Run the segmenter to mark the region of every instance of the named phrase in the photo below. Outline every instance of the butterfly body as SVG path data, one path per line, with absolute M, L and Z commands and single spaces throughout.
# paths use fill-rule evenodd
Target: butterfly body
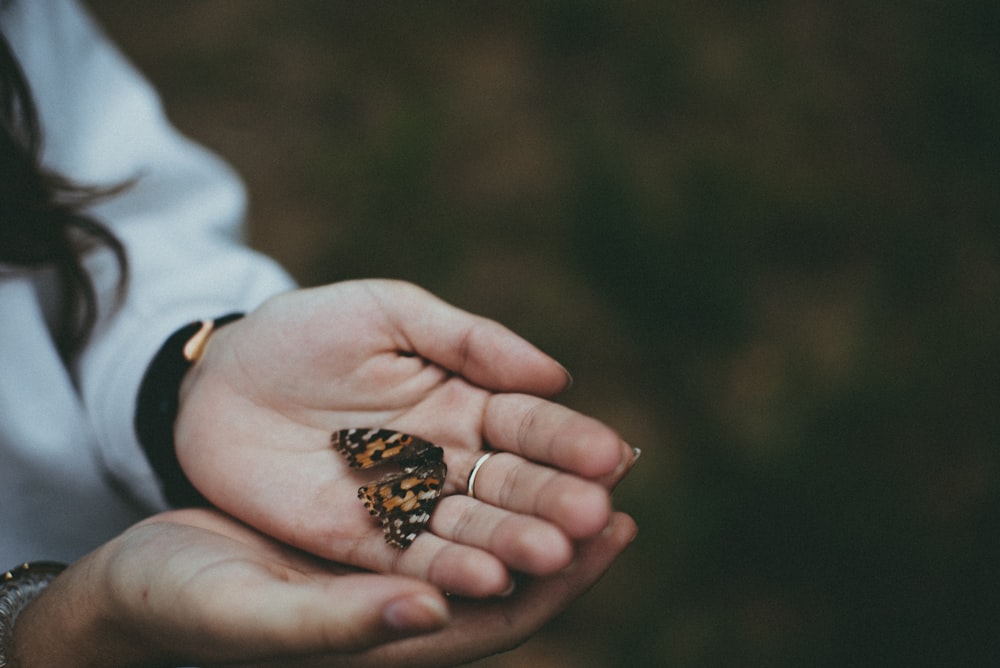
M 432 443 L 408 434 L 384 429 L 346 429 L 334 433 L 331 438 L 332 445 L 344 454 L 352 468 L 366 469 L 390 462 L 398 466 L 400 471 L 391 473 L 360 488 L 357 493 L 371 515 L 378 518 L 384 530 L 386 542 L 401 549 L 407 548 L 426 526 L 443 489 L 447 468 L 443 460 L 443 450 Z

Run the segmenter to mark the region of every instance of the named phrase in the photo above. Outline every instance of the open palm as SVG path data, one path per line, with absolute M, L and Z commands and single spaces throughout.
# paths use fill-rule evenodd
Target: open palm
M 310 557 L 258 533 L 216 511 L 198 508 L 163 513 L 136 525 L 71 566 L 18 618 L 15 647 L 24 666 L 232 665 L 307 668 L 337 666 L 413 667 L 455 665 L 517 646 L 593 584 L 636 534 L 630 517 L 614 512 L 606 532 L 581 542 L 572 566 L 556 574 L 531 580 L 512 596 L 486 601 L 446 598 L 434 587 L 415 578 L 361 572 Z
M 542 398 L 563 390 L 569 379 L 560 365 L 502 326 L 452 307 L 413 285 L 394 281 L 357 281 L 292 292 L 273 299 L 245 318 L 218 331 L 182 386 L 182 406 L 175 429 L 178 457 L 191 482 L 214 504 L 266 533 L 319 556 L 376 571 L 416 575 L 448 591 L 474 596 L 496 595 L 511 587 L 510 569 L 544 576 L 565 567 L 573 558 L 573 541 L 594 536 L 606 526 L 611 515 L 607 485 L 621 475 L 631 456 L 628 447 L 605 425 Z M 448 471 L 443 497 L 427 530 L 406 551 L 390 547 L 356 495 L 358 487 L 383 473 L 378 469 L 357 472 L 330 445 L 331 432 L 356 426 L 401 430 L 442 446 Z M 487 461 L 476 481 L 476 499 L 465 495 L 467 476 L 485 444 L 501 452 Z

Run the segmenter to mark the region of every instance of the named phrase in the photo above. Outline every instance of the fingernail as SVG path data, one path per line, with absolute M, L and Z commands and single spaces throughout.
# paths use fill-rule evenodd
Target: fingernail
M 635 465 L 642 452 L 640 448 L 631 446 L 626 446 L 631 448 L 632 453 L 632 457 L 626 462 L 624 464 L 625 471 L 621 472 L 623 474 L 631 471 Z
M 446 605 L 439 598 L 426 594 L 416 594 L 392 600 L 385 608 L 383 612 L 383 617 L 388 626 L 396 630 L 409 632 L 420 631 L 430 631 L 444 626 L 450 620 L 450 614 Z
M 573 385 L 574 381 L 573 377 L 567 368 L 563 365 L 559 364 L 564 373 L 566 378 L 566 382 L 563 391 L 569 390 Z
M 623 444 L 632 451 L 632 457 L 627 459 L 623 456 L 612 476 L 613 480 L 618 481 L 627 473 L 632 469 L 641 454 L 641 449 Z
M 509 585 L 503 592 L 497 595 L 501 598 L 506 598 L 510 596 L 515 592 L 516 588 L 516 581 L 512 578 Z

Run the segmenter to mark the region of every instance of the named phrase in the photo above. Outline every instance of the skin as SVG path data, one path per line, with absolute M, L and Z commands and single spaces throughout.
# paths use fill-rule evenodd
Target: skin
M 565 388 L 570 378 L 559 364 L 499 324 L 455 309 L 413 285 L 392 281 L 358 281 L 287 293 L 215 333 L 183 384 L 175 437 L 179 460 L 193 483 L 218 509 L 185 509 L 157 515 L 135 526 L 72 565 L 20 614 L 14 632 L 14 652 L 21 666 L 113 667 L 197 665 L 284 666 L 437 666 L 463 663 L 519 645 L 595 583 L 637 533 L 633 519 L 611 510 L 610 492 L 634 462 L 634 452 L 607 426 L 546 399 Z M 427 530 L 405 551 L 388 546 L 355 494 L 373 472 L 354 472 L 328 442 L 334 429 L 376 425 L 415 434 L 441 445 L 449 468 L 444 493 Z M 464 494 L 467 477 L 484 444 L 499 451 L 479 469 L 475 499 Z M 523 574 L 515 591 L 512 571 Z
M 635 536 L 635 524 L 625 515 L 614 513 L 606 530 L 579 544 L 573 565 L 557 573 L 528 581 L 511 596 L 483 601 L 447 599 L 430 584 L 405 576 L 364 573 L 316 560 L 266 537 L 214 510 L 192 509 L 162 514 L 139 524 L 76 563 L 56 579 L 19 617 L 14 633 L 14 656 L 20 668 L 59 666 L 74 668 L 216 665 L 309 667 L 316 666 L 443 666 L 463 663 L 519 645 L 594 583 Z
M 572 562 L 575 541 L 593 537 L 606 527 L 612 513 L 607 481 L 621 474 L 632 460 L 632 450 L 608 426 L 546 399 L 569 385 L 565 368 L 502 325 L 454 308 L 412 284 L 368 279 L 281 294 L 247 317 L 217 331 L 182 386 L 182 406 L 175 428 L 178 458 L 189 479 L 214 505 L 266 534 L 323 558 L 373 571 L 417 576 L 447 591 L 468 596 L 495 596 L 511 587 L 511 570 L 538 576 L 553 574 Z M 330 446 L 330 433 L 343 428 L 375 426 L 398 430 L 429 439 L 444 449 L 448 472 L 443 495 L 427 530 L 406 551 L 389 546 L 355 494 L 359 486 L 380 475 L 380 470 L 352 471 L 341 454 Z M 484 444 L 501 451 L 484 464 L 477 478 L 475 500 L 465 495 L 467 477 Z

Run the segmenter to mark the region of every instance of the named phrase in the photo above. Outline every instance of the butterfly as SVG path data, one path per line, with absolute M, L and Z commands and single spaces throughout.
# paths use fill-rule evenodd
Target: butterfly
M 352 468 L 367 469 L 390 461 L 402 469 L 360 487 L 357 494 L 370 514 L 378 518 L 384 530 L 386 542 L 400 549 L 407 548 L 426 526 L 441 494 L 447 470 L 442 449 L 430 442 L 408 434 L 386 429 L 355 428 L 336 431 L 331 435 L 331 445 L 344 454 Z

